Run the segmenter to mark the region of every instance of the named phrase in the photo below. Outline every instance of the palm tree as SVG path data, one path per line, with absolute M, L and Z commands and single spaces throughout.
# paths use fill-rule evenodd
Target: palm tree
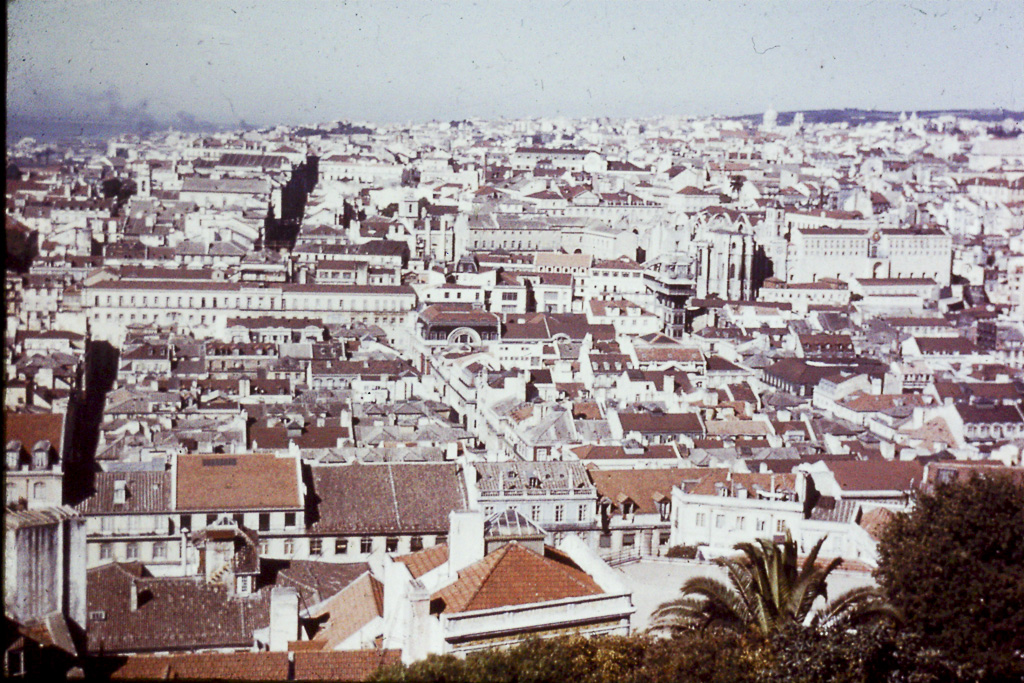
M 819 596 L 827 598 L 826 583 L 829 575 L 842 561 L 837 557 L 821 568 L 814 565 L 825 538 L 819 539 L 799 568 L 796 543 L 788 532 L 785 541 L 777 543 L 767 539 L 758 539 L 757 543 L 739 543 L 734 548 L 742 553 L 741 558 L 721 558 L 716 561 L 727 573 L 728 583 L 709 577 L 694 577 L 683 583 L 681 598 L 661 604 L 654 612 L 652 630 L 670 632 L 692 628 L 720 627 L 740 633 L 753 632 L 765 638 L 788 625 L 803 625 L 823 629 L 847 628 L 883 620 L 900 621 L 900 616 L 875 587 L 863 587 L 849 591 L 813 614 L 811 609 Z

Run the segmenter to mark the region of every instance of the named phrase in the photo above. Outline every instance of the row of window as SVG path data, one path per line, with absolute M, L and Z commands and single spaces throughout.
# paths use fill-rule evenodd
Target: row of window
M 566 505 L 557 503 L 554 507 L 553 517 L 550 521 L 542 519 L 543 515 L 543 506 L 539 504 L 531 504 L 529 507 L 529 516 L 531 520 L 536 522 L 547 521 L 562 522 L 566 521 Z M 577 505 L 576 521 L 580 522 L 584 522 L 588 520 L 588 516 L 587 505 Z M 484 505 L 484 514 L 485 518 L 489 518 L 495 513 L 496 509 L 494 505 Z M 508 509 L 515 511 L 519 511 L 519 504 L 508 505 Z
M 309 542 L 309 552 L 311 556 L 324 555 L 325 543 L 331 543 L 331 539 L 311 538 Z M 152 543 L 152 560 L 165 560 L 168 555 L 167 542 L 160 541 Z M 137 542 L 127 542 L 125 546 L 125 559 L 130 560 L 142 559 L 140 553 L 141 544 Z M 348 538 L 334 538 L 333 543 L 334 555 L 343 555 L 349 553 L 350 545 Z M 362 536 L 359 540 L 359 554 L 370 554 L 373 550 L 374 538 Z M 400 538 L 396 536 L 385 537 L 384 546 L 386 552 L 393 553 L 398 551 Z M 99 555 L 101 560 L 113 559 L 113 543 L 100 543 Z M 424 549 L 423 536 L 411 536 L 409 543 L 409 552 L 415 552 Z M 285 539 L 282 546 L 283 554 L 292 556 L 295 552 L 295 539 Z M 263 539 L 260 543 L 260 554 L 267 554 L 269 550 L 269 542 Z M 440 536 L 436 539 L 437 544 L 446 542 L 446 537 Z
M 733 520 L 732 530 L 747 530 L 747 518 L 742 515 L 736 515 Z M 723 514 L 716 514 L 714 517 L 714 528 L 719 529 L 727 529 L 727 515 Z M 707 513 L 696 513 L 694 523 L 696 527 L 706 527 L 708 523 Z M 758 517 L 753 519 L 754 530 L 759 531 L 766 531 L 767 525 L 767 521 L 763 518 Z M 785 520 L 780 519 L 776 521 L 775 530 L 776 533 L 785 533 L 787 526 Z
M 31 487 L 31 495 L 33 499 L 42 499 L 46 497 L 46 493 L 47 487 L 45 482 L 34 482 Z M 15 500 L 17 496 L 18 487 L 16 483 L 8 481 L 6 485 L 6 494 L 8 502 Z
M 621 546 L 625 548 L 634 547 L 636 544 L 636 532 L 623 532 L 621 538 Z M 609 533 L 604 533 L 599 536 L 599 547 L 603 549 L 607 549 L 612 547 L 612 535 Z M 656 536 L 656 544 L 660 546 L 664 546 L 668 544 L 670 539 L 670 534 L 667 532 L 662 532 Z
M 411 307 L 411 302 L 391 296 L 366 299 L 348 296 L 333 296 L 329 298 L 273 299 L 242 297 L 159 296 L 109 295 L 101 296 L 97 295 L 92 306 L 147 307 L 187 309 L 198 308 L 220 308 L 276 310 L 338 310 L 396 311 Z
M 140 559 L 140 544 L 136 542 L 130 542 L 125 544 L 125 558 L 128 560 L 135 560 Z M 167 558 L 167 544 L 164 542 L 155 542 L 152 547 L 152 560 L 161 560 Z M 113 544 L 109 543 L 100 543 L 100 560 L 106 560 L 113 559 Z

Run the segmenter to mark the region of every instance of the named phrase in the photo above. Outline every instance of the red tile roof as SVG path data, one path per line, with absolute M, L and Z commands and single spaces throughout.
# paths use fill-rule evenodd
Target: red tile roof
M 312 640 L 322 643 L 324 650 L 334 650 L 348 638 L 376 618 L 383 616 L 383 584 L 367 572 L 361 576 L 322 604 L 310 614 L 317 619 L 327 614 L 328 619 L 314 636 Z
M 604 592 L 591 577 L 576 566 L 564 553 L 546 546 L 544 557 L 513 541 L 459 572 L 459 579 L 432 595 L 432 603 L 440 600 L 440 612 L 463 612 L 559 600 L 600 594 Z
M 393 558 L 397 561 L 406 565 L 410 572 L 413 578 L 418 578 L 444 563 L 448 561 L 449 553 L 448 545 L 445 542 L 413 553 Z
M 887 490 L 908 491 L 922 484 L 924 469 L 921 463 L 914 461 L 829 461 L 828 465 L 840 487 L 846 492 Z
M 345 651 L 295 652 L 294 681 L 365 681 L 379 668 L 400 662 L 401 650 L 355 650 Z
M 4 435 L 5 442 L 16 440 L 21 442 L 23 449 L 29 452 L 38 441 L 46 440 L 50 441 L 52 447 L 59 452 L 63 434 L 64 414 L 36 414 L 4 412 Z
M 658 513 L 658 502 L 664 499 L 670 501 L 673 487 L 682 487 L 687 480 L 695 483 L 706 470 L 693 468 L 660 468 L 656 469 L 631 469 L 609 470 L 590 469 L 589 473 L 600 495 L 616 503 L 616 512 L 621 508 L 621 503 L 630 500 L 637 505 L 636 512 L 641 514 Z
M 110 676 L 115 680 L 166 680 L 175 679 L 198 680 L 286 680 L 288 676 L 288 652 L 238 652 L 234 653 L 219 653 L 179 654 L 154 656 L 148 655 L 131 657 Z
M 302 507 L 303 503 L 300 487 L 299 470 L 294 457 L 278 457 L 270 454 L 202 455 L 178 455 L 176 481 L 177 510 L 207 510 L 285 508 Z

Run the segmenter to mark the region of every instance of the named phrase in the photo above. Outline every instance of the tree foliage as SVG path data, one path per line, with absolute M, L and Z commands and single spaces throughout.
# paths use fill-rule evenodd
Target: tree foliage
M 766 639 L 780 629 L 803 624 L 810 619 L 811 626 L 824 628 L 852 626 L 885 618 L 898 621 L 898 615 L 875 590 L 868 588 L 857 589 L 842 596 L 812 617 L 812 608 L 819 597 L 827 597 L 827 578 L 842 560 L 835 558 L 821 568 L 815 564 L 824 538 L 820 539 L 799 566 L 797 543 L 787 534 L 785 541 L 778 543 L 768 539 L 758 539 L 757 543 L 739 543 L 734 548 L 742 553 L 741 558 L 720 558 L 717 562 L 727 573 L 728 583 L 709 577 L 693 577 L 683 585 L 681 598 L 660 605 L 653 615 L 653 630 L 672 631 L 715 626 L 741 633 L 753 632 Z
M 894 604 L 907 616 L 907 628 L 922 638 L 924 646 L 936 649 L 953 662 L 962 679 L 995 679 L 1024 676 L 1024 487 L 1005 477 L 975 477 L 966 482 L 939 485 L 934 492 L 921 495 L 911 513 L 897 516 L 887 528 L 879 545 L 879 566 L 875 576 Z
M 632 637 L 569 637 L 543 640 L 532 638 L 507 649 L 493 649 L 470 653 L 463 659 L 450 655 L 433 655 L 407 666 L 398 665 L 379 670 L 371 680 L 382 681 L 401 681 L 411 683 L 430 683 L 444 681 L 461 681 L 485 683 L 517 683 L 552 681 L 571 681 L 575 683 L 617 683 L 634 680 L 641 668 L 649 642 L 646 638 Z

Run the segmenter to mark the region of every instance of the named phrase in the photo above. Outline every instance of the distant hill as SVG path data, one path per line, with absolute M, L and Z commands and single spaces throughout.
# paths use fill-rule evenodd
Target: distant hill
M 849 108 L 840 109 L 803 110 L 805 123 L 837 123 L 846 122 L 852 125 L 875 122 L 897 122 L 901 112 Z M 918 118 L 936 118 L 942 116 L 952 116 L 997 123 L 1009 118 L 1018 121 L 1024 120 L 1024 112 L 999 109 L 947 109 L 943 110 L 916 111 Z M 797 111 L 779 112 L 777 122 L 781 126 L 790 125 Z M 734 120 L 757 122 L 761 120 L 763 113 L 729 117 Z M 910 112 L 904 112 L 909 116 Z

